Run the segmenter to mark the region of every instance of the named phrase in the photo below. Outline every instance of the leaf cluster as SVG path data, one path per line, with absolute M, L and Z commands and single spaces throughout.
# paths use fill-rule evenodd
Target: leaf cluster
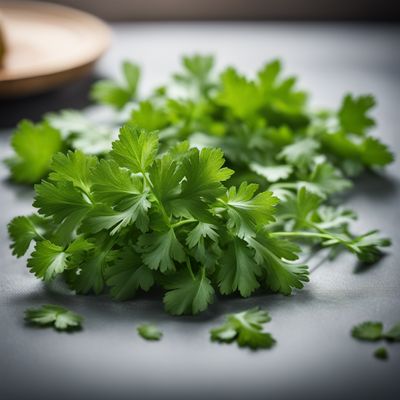
M 127 125 L 122 128 L 118 140 L 114 142 L 109 158 L 100 160 L 77 151 L 65 154 L 59 153 L 53 158 L 49 179 L 35 186 L 36 196 L 34 202 L 39 214 L 14 219 L 9 226 L 13 252 L 18 256 L 23 255 L 33 240 L 36 244 L 28 262 L 29 269 L 39 278 L 48 281 L 59 275 L 64 277 L 72 289 L 79 293 L 93 292 L 98 294 L 108 288 L 114 298 L 124 300 L 133 297 L 138 290 L 148 291 L 154 284 L 166 289 L 164 300 L 166 310 L 172 314 L 195 313 L 205 310 L 213 301 L 216 290 L 225 295 L 238 291 L 242 296 L 248 296 L 261 286 L 289 295 L 293 288 L 301 288 L 308 279 L 306 265 L 292 263 L 298 259 L 299 247 L 288 241 L 275 239 L 264 228 L 273 221 L 278 199 L 269 192 L 257 192 L 257 185 L 244 182 L 239 188 L 223 186 L 234 171 L 224 167 L 223 153 L 217 149 L 190 149 L 186 143 L 157 156 L 159 143 L 156 134 Z

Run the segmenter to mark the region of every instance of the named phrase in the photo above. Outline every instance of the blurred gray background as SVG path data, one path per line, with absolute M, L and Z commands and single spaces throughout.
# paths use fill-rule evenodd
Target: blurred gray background
M 378 1 L 374 0 L 110 0 L 47 0 L 51 2 L 75 7 L 92 13 L 110 21 L 143 20 L 318 20 L 327 20 L 390 21 L 400 21 L 400 8 L 397 1 L 389 0 Z

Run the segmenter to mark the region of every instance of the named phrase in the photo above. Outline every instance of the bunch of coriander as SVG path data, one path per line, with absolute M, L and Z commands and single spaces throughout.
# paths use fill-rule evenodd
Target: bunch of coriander
M 137 291 L 159 286 L 165 289 L 164 301 L 166 310 L 172 314 L 195 313 L 205 310 L 218 292 L 223 295 L 236 292 L 245 297 L 257 290 L 270 290 L 289 295 L 294 287 L 300 289 L 308 279 L 308 267 L 298 260 L 305 245 L 331 247 L 333 255 L 345 248 L 367 263 L 375 261 L 389 242 L 374 231 L 359 236 L 351 233 L 349 225 L 356 216 L 352 211 L 332 206 L 331 196 L 348 188 L 351 182 L 344 177 L 360 173 L 363 169 L 382 166 L 392 161 L 393 157 L 386 147 L 367 133 L 374 124 L 368 113 L 374 102 L 370 96 L 346 96 L 338 111 L 312 113 L 307 106 L 307 95 L 295 88 L 295 78 L 280 78 L 280 62 L 268 63 L 251 81 L 229 67 L 217 81 L 212 79 L 213 58 L 195 56 L 184 58 L 184 72 L 174 76 L 174 80 L 186 90 L 176 98 L 166 87 L 158 88 L 148 99 L 138 102 L 136 98 L 139 70 L 135 65 L 124 63 L 125 83 L 101 81 L 93 89 L 93 97 L 122 111 L 115 120 L 127 121 L 115 142 L 115 126 L 98 126 L 78 113 L 71 111 L 45 117 L 45 121 L 36 125 L 25 121 L 20 124 L 12 140 L 16 155 L 8 161 L 14 179 L 21 182 L 35 182 L 48 175 L 46 180 L 35 186 L 37 215 L 16 218 L 8 225 L 14 254 L 22 257 L 34 240 L 35 246 L 27 264 L 37 277 L 49 281 L 60 275 L 76 293 L 101 293 L 107 289 L 115 299 L 123 300 L 134 297 Z

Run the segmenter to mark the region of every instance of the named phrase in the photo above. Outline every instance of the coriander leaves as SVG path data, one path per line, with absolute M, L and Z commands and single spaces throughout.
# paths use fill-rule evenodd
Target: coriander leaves
M 376 124 L 369 112 L 375 103 L 372 97 L 347 95 L 338 109 L 316 114 L 308 108 L 308 93 L 297 88 L 296 78 L 283 76 L 281 61 L 275 60 L 264 65 L 253 78 L 246 77 L 231 66 L 218 77 L 214 72 L 214 59 L 210 56 L 184 57 L 182 71 L 174 75 L 174 82 L 182 89 L 178 99 L 168 87 L 157 88 L 149 97 L 137 101 L 140 68 L 130 63 L 123 63 L 124 82 L 103 81 L 96 84 L 92 93 L 96 101 L 122 111 L 118 116 L 118 126 L 96 124 L 75 110 L 47 115 L 41 123 L 22 122 L 11 140 L 16 154 L 8 163 L 14 179 L 20 182 L 36 183 L 48 176 L 35 186 L 34 215 L 16 218 L 8 224 L 12 251 L 18 258 L 34 247 L 28 261 L 29 268 L 38 278 L 49 281 L 60 275 L 76 293 L 109 293 L 117 300 L 131 299 L 139 292 L 158 287 L 164 291 L 164 304 L 167 311 L 176 315 L 202 312 L 215 301 L 216 294 L 249 296 L 258 290 L 269 290 L 289 296 L 294 289 L 301 289 L 308 280 L 308 267 L 301 260 L 303 244 L 331 248 L 335 255 L 340 249 L 352 252 L 363 262 L 375 262 L 391 242 L 374 231 L 360 235 L 352 233 L 350 225 L 356 213 L 334 207 L 330 199 L 351 187 L 350 177 L 366 168 L 382 167 L 394 159 L 388 148 L 368 132 Z
M 45 327 L 50 326 L 59 331 L 69 331 L 76 330 L 80 329 L 83 321 L 83 318 L 79 315 L 67 309 L 60 306 L 54 305 L 43 305 L 42 307 L 35 309 L 29 309 L 25 311 L 25 321 L 33 325 Z
M 248 347 L 254 350 L 261 348 L 267 349 L 272 347 L 276 342 L 272 335 L 263 331 L 263 325 L 271 320 L 269 314 L 265 311 L 258 308 L 254 308 L 249 310 L 234 314 L 228 315 L 224 324 L 219 327 L 210 330 L 211 338 L 214 341 L 225 343 L 230 343 L 236 341 L 240 347 Z
M 392 326 L 388 331 L 384 331 L 384 327 L 382 322 L 377 322 L 367 321 L 353 327 L 351 331 L 352 337 L 358 340 L 364 341 L 375 342 L 382 340 L 386 340 L 389 342 L 400 342 L 400 322 Z M 375 358 L 382 360 L 387 360 L 389 356 L 388 350 L 384 347 L 380 347 L 375 350 L 373 354 Z
M 70 287 L 78 293 L 102 293 L 106 288 L 116 300 L 133 298 L 139 289 L 145 291 L 156 285 L 165 289 L 164 306 L 170 314 L 195 314 L 205 310 L 213 302 L 217 291 L 224 295 L 237 292 L 244 298 L 261 288 L 288 295 L 295 289 L 301 289 L 308 280 L 308 267 L 298 261 L 302 249 L 288 238 L 317 241 L 323 246 L 343 246 L 368 261 L 377 257 L 381 246 L 388 245 L 387 241 L 371 233 L 358 237 L 348 233 L 349 219 L 340 214 L 334 222 L 326 224 L 326 213 L 321 215 L 320 206 L 323 198 L 302 188 L 295 194 L 289 189 L 280 203 L 271 191 L 259 191 L 258 185 L 244 182 L 238 187 L 224 185 L 234 172 L 225 166 L 222 152 L 218 149 L 206 148 L 199 150 L 183 143 L 160 154 L 159 136 L 129 124 L 121 128 L 119 139 L 112 144 L 112 149 L 107 158 L 99 160 L 94 156 L 85 155 L 79 151 L 55 155 L 48 179 L 35 186 L 36 195 L 34 205 L 39 213 L 28 217 L 17 217 L 8 225 L 14 253 L 20 257 L 26 252 L 32 241 L 36 244 L 28 262 L 31 272 L 44 281 L 50 281 L 56 276 L 63 276 Z
M 274 239 L 262 228 L 275 220 L 273 216 L 278 200 L 269 192 L 257 192 L 257 185 L 242 184 L 239 188 L 226 188 L 223 183 L 234 172 L 223 166 L 224 160 L 220 151 L 215 149 L 190 149 L 183 147 L 180 152 L 170 151 L 157 159 L 158 139 L 155 134 L 126 125 L 121 131 L 118 141 L 114 142 L 110 158 L 98 161 L 92 156 L 85 156 L 79 152 L 56 156 L 52 164 L 54 169 L 47 180 L 36 186 L 35 206 L 40 214 L 29 217 L 17 217 L 9 226 L 16 254 L 21 255 L 33 240 L 37 243 L 28 261 L 29 268 L 39 278 L 49 282 L 57 275 L 63 275 L 70 287 L 79 293 L 93 292 L 98 294 L 108 287 L 114 298 L 121 300 L 133 297 L 138 290 L 149 290 L 154 284 L 165 289 L 164 303 L 166 310 L 172 314 L 197 313 L 205 310 L 214 300 L 216 289 L 225 294 L 238 291 L 246 297 L 259 287 L 264 286 L 288 295 L 293 287 L 300 288 L 307 277 L 306 267 L 293 264 L 287 260 L 296 260 L 298 246 Z M 178 178 L 167 182 L 157 177 L 162 174 L 164 160 Z M 233 259 L 235 264 L 226 263 Z

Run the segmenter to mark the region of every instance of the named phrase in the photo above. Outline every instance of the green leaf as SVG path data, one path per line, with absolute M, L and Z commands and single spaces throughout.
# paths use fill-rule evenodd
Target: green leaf
M 214 65 L 214 58 L 209 55 L 202 55 L 196 54 L 192 56 L 187 56 L 183 57 L 182 61 L 184 69 L 184 73 L 176 74 L 173 76 L 176 82 L 180 83 L 188 87 L 192 87 L 197 90 L 196 95 L 205 96 L 208 94 L 209 89 L 211 89 L 213 85 L 210 81 L 210 74 L 212 69 Z
M 215 328 L 210 331 L 212 340 L 215 341 L 229 343 L 236 341 L 240 347 L 248 347 L 254 350 L 261 348 L 268 349 L 272 347 L 276 342 L 272 335 L 263 331 L 263 325 L 271 320 L 271 319 L 267 312 L 259 309 L 260 308 L 254 308 L 243 312 L 228 315 L 224 324 L 217 328 Z
M 31 272 L 35 274 L 39 278 L 48 281 L 52 280 L 56 275 L 62 273 L 68 266 L 68 255 L 61 246 L 56 245 L 47 240 L 44 240 L 36 243 L 35 249 L 28 261 L 28 266 Z
M 214 60 L 213 56 L 209 55 L 204 55 L 196 54 L 192 56 L 184 56 L 182 60 L 183 65 L 185 68 L 191 79 L 195 79 L 201 82 L 205 81 L 208 77 L 212 69 L 214 64 Z
M 125 61 L 122 66 L 124 76 L 124 80 L 123 84 L 119 84 L 111 80 L 100 80 L 93 85 L 91 92 L 91 98 L 97 102 L 103 104 L 110 105 L 118 109 L 124 107 L 127 103 L 135 98 L 137 90 L 138 83 L 140 76 L 140 68 L 135 64 Z
M 224 160 L 222 151 L 218 149 L 205 148 L 200 151 L 197 149 L 192 149 L 189 156 L 183 160 L 182 165 L 183 172 L 186 179 L 182 185 L 182 194 L 183 198 L 189 192 L 193 191 L 192 197 L 197 196 L 212 200 L 223 192 L 224 188 L 221 184 L 221 182 L 228 180 L 234 172 L 228 168 L 223 167 L 225 160 Z
M 39 308 L 33 308 L 25 310 L 25 320 L 29 323 L 40 326 L 53 326 L 56 330 L 63 331 L 73 330 L 80 329 L 83 321 L 83 318 L 79 315 L 65 308 L 55 305 L 44 305 Z
M 124 228 L 135 223 L 142 232 L 146 232 L 148 228 L 148 220 L 147 211 L 150 205 L 145 195 L 139 195 L 131 199 L 131 203 L 127 204 L 128 209 L 120 210 L 104 205 L 95 206 L 87 215 L 84 220 L 82 226 L 82 231 L 93 233 L 98 233 L 104 229 L 109 231 L 110 235 L 112 236 L 119 232 Z
M 158 200 L 161 202 L 169 215 L 173 213 L 178 216 L 182 215 L 182 208 L 173 202 L 180 197 L 181 188 L 180 184 L 184 176 L 182 170 L 178 168 L 178 162 L 172 158 L 170 154 L 166 154 L 162 158 L 156 159 L 149 173 L 150 179 L 153 185 L 153 191 Z
M 185 271 L 172 275 L 170 281 L 164 286 L 168 290 L 164 297 L 164 302 L 166 311 L 173 315 L 192 314 L 196 314 L 206 309 L 214 300 L 214 290 L 209 279 L 205 274 L 205 269 L 203 268 L 194 277 Z
M 96 202 L 107 204 L 111 206 L 120 205 L 126 202 L 133 196 L 143 194 L 144 188 L 143 181 L 138 175 L 133 175 L 127 170 L 119 167 L 117 163 L 112 160 L 101 160 L 93 171 L 91 179 L 93 184 L 92 191 L 93 196 Z
M 33 214 L 34 215 L 16 217 L 9 223 L 8 228 L 9 235 L 12 241 L 10 247 L 12 250 L 12 254 L 20 257 L 24 255 L 28 249 L 32 241 L 35 240 L 41 239 L 46 230 L 46 223 L 45 219 L 37 215 Z
M 108 265 L 110 258 L 109 251 L 91 250 L 82 260 L 79 267 L 70 271 L 67 279 L 70 287 L 78 293 L 85 294 L 92 292 L 98 295 L 103 292 L 105 284 L 104 279 L 104 272 Z
M 61 150 L 63 146 L 60 133 L 59 131 L 53 128 L 47 123 L 34 124 L 30 121 L 24 120 L 18 125 L 17 129 L 13 135 L 11 140 L 11 144 L 15 152 L 15 156 L 7 160 L 7 164 L 9 165 L 13 179 L 17 182 L 26 183 L 35 183 L 47 175 L 52 158 L 54 154 Z
M 92 181 L 93 181 L 92 192 L 94 198 L 97 203 L 93 209 L 87 216 L 83 224 L 84 230 L 91 232 L 96 233 L 104 229 L 111 230 L 112 235 L 118 232 L 123 228 L 134 223 L 144 232 L 148 229 L 148 217 L 147 212 L 151 205 L 148 199 L 148 192 L 145 190 L 142 179 L 138 176 L 132 175 L 125 169 L 119 168 L 117 164 L 111 160 L 101 160 L 97 167 L 93 172 Z
M 90 94 L 92 99 L 98 103 L 112 106 L 118 109 L 122 108 L 127 103 L 131 100 L 131 93 L 125 88 L 120 86 L 112 80 L 102 80 L 95 83 L 92 88 Z
M 233 229 L 238 236 L 242 238 L 254 236 L 259 228 L 273 221 L 274 221 L 274 211 L 275 207 L 278 203 L 278 199 L 273 196 L 272 192 L 263 192 L 253 196 L 259 186 L 255 184 L 247 184 L 247 182 L 243 182 L 238 189 L 231 187 L 222 199 L 223 203 L 227 210 L 228 216 L 228 228 Z
M 315 217 L 317 226 L 321 229 L 330 229 L 342 227 L 347 227 L 351 222 L 355 220 L 357 216 L 352 210 L 344 209 L 340 207 L 337 207 L 321 205 L 318 209 Z
M 353 161 L 354 163 L 364 165 L 368 167 L 372 167 L 376 166 L 381 167 L 393 162 L 394 156 L 385 144 L 381 143 L 378 139 L 372 137 L 368 137 L 361 139 L 357 137 L 355 138 L 343 132 L 337 132 L 324 134 L 321 139 L 324 147 L 324 151 L 334 154 L 339 159 L 344 160 L 340 163 L 345 167 L 349 161 Z
M 307 191 L 306 187 L 301 187 L 298 191 L 296 196 L 294 195 L 287 196 L 285 200 L 281 203 L 280 208 L 280 214 L 287 219 L 291 218 L 294 222 L 292 227 L 294 230 L 299 228 L 306 227 L 311 218 L 312 214 L 318 211 L 321 203 L 321 198 L 317 195 L 313 193 Z
M 130 92 L 132 98 L 136 95 L 138 84 L 140 77 L 140 67 L 136 64 L 132 63 L 128 61 L 124 61 L 122 65 L 124 77 Z
M 360 261 L 367 263 L 372 263 L 377 261 L 382 255 L 382 247 L 387 247 L 391 245 L 390 239 L 382 237 L 377 233 L 379 232 L 375 230 L 366 233 L 351 240 L 346 244 L 349 249 L 356 254 Z
M 219 287 L 221 294 L 230 294 L 238 290 L 243 298 L 250 296 L 252 292 L 260 287 L 258 280 L 261 274 L 261 269 L 255 262 L 251 251 L 243 240 L 235 238 L 224 251 L 224 255 L 220 261 L 221 265 L 218 274 Z
M 356 97 L 349 94 L 344 97 L 344 98 L 340 109 L 338 115 L 341 127 L 347 132 L 361 135 L 365 134 L 367 130 L 375 125 L 375 121 L 368 114 L 371 108 L 375 107 L 375 100 L 373 96 L 367 95 Z
M 380 322 L 373 322 L 367 321 L 369 322 L 364 322 L 352 328 L 351 335 L 355 338 L 360 340 L 371 341 L 375 341 L 380 340 L 383 336 L 383 324 Z
M 197 149 L 191 149 L 189 155 L 182 160 L 182 165 L 181 170 L 186 179 L 182 183 L 182 190 L 178 199 L 173 202 L 175 207 L 182 207 L 195 217 L 207 223 L 208 205 L 203 201 L 215 201 L 217 197 L 223 194 L 226 189 L 220 182 L 227 181 L 234 172 L 228 168 L 223 167 L 224 161 L 222 150 L 216 149 L 205 148 L 200 151 Z
M 137 329 L 138 332 L 140 336 L 146 340 L 154 341 L 158 341 L 162 338 L 163 334 L 155 325 L 151 324 L 141 324 Z
M 384 166 L 394 161 L 394 157 L 393 153 L 389 151 L 388 147 L 375 138 L 369 137 L 362 142 L 360 151 L 361 155 L 361 159 L 364 165 L 371 166 Z
M 192 248 L 199 244 L 203 239 L 208 238 L 215 242 L 219 241 L 218 240 L 218 234 L 216 231 L 217 227 L 211 224 L 203 223 L 204 222 L 199 222 L 194 229 L 190 231 L 187 237 L 186 242 L 189 248 Z
M 146 130 L 151 131 L 159 130 L 165 127 L 168 123 L 168 117 L 164 110 L 155 106 L 151 101 L 143 101 L 139 103 L 139 108 L 132 111 L 132 116 L 130 120 L 131 122 L 141 128 Z
M 120 130 L 119 140 L 115 141 L 112 146 L 111 157 L 122 167 L 128 168 L 131 172 L 135 173 L 147 171 L 154 161 L 158 150 L 158 136 L 153 132 L 149 132 L 137 128 L 129 124 L 125 124 Z
M 217 103 L 228 108 L 232 111 L 233 115 L 239 118 L 244 119 L 251 117 L 259 110 L 262 104 L 262 97 L 255 83 L 246 79 L 244 76 L 238 74 L 234 68 L 228 68 L 222 73 L 220 78 L 222 87 L 217 97 Z
M 93 156 L 87 156 L 77 149 L 74 153 L 70 151 L 66 154 L 60 153 L 55 154 L 52 161 L 51 166 L 52 171 L 49 176 L 49 179 L 53 181 L 69 181 L 76 187 L 81 189 L 86 193 L 90 193 L 91 183 L 91 170 L 97 165 L 97 158 Z
M 194 249 L 193 256 L 197 261 L 208 269 L 213 270 L 217 261 L 220 250 L 218 243 L 219 235 L 217 231 L 218 227 L 215 225 L 199 222 L 194 229 L 190 231 L 186 239 L 186 244 L 189 249 Z
M 65 181 L 54 183 L 44 181 L 40 184 L 35 185 L 36 196 L 33 204 L 38 210 L 40 214 L 50 217 L 53 217 L 55 221 L 60 223 L 66 219 L 78 219 L 83 217 L 90 209 L 90 203 L 83 197 L 82 193 L 73 186 L 71 182 Z
M 302 264 L 295 264 L 287 261 L 293 261 L 298 259 L 297 253 L 301 250 L 299 247 L 289 241 L 259 235 L 255 238 L 247 238 L 246 240 L 251 248 L 255 249 L 255 260 L 266 273 L 266 283 L 269 288 L 275 292 L 279 292 L 285 295 L 290 295 L 293 288 L 302 289 L 305 282 L 309 282 L 308 273 L 308 269 L 306 265 Z
M 311 163 L 315 157 L 320 146 L 318 142 L 313 139 L 309 138 L 304 138 L 294 143 L 284 147 L 282 151 L 278 154 L 278 159 L 284 159 L 288 164 L 293 165 L 303 165 Z
M 249 166 L 252 171 L 265 178 L 269 182 L 273 183 L 278 181 L 287 179 L 293 171 L 293 167 L 289 165 L 280 165 L 264 166 L 258 163 L 252 162 Z
M 174 271 L 176 269 L 174 261 L 181 262 L 185 261 L 185 253 L 184 248 L 177 238 L 173 229 L 172 228 L 164 232 L 156 232 L 140 235 L 138 242 L 138 250 L 142 255 L 143 262 L 152 270 L 160 270 L 161 272 Z
M 50 125 L 60 131 L 64 140 L 74 149 L 79 150 L 87 154 L 103 154 L 108 152 L 111 148 L 111 143 L 114 138 L 115 140 L 115 133 L 113 127 L 105 125 L 104 122 L 100 123 L 96 123 L 88 118 L 86 115 L 81 112 L 72 110 L 63 110 L 57 113 L 50 113 L 45 115 L 45 120 L 50 123 Z
M 114 299 L 121 301 L 127 300 L 134 297 L 139 288 L 147 292 L 154 284 L 154 279 L 152 271 L 147 268 L 142 262 L 140 255 L 135 252 L 131 247 L 127 247 L 123 252 L 115 264 L 109 266 L 105 271 L 106 281 L 107 285 L 111 287 L 111 294 Z
M 377 348 L 374 352 L 374 357 L 381 360 L 386 360 L 390 357 L 389 356 L 387 349 L 384 347 L 379 347 L 381 348 Z
M 63 139 L 67 138 L 74 134 L 80 134 L 84 132 L 93 127 L 93 123 L 88 119 L 84 113 L 79 111 L 66 109 L 59 112 L 53 112 L 45 114 L 45 120 L 49 125 L 58 130 L 61 134 Z
M 400 341 L 400 323 L 398 323 L 393 326 L 384 334 L 385 338 L 391 341 Z
M 47 217 L 51 217 L 53 222 L 57 224 L 53 233 L 52 241 L 58 244 L 66 245 L 73 237 L 79 227 L 82 220 L 92 207 L 87 197 L 83 195 L 81 191 L 74 187 L 72 183 L 67 181 L 61 181 L 54 184 L 43 180 L 41 184 L 35 185 L 36 196 L 33 205 L 37 208 L 39 213 Z
M 258 86 L 264 103 L 267 108 L 267 118 L 274 120 L 281 121 L 282 125 L 290 124 L 294 121 L 289 117 L 295 115 L 300 115 L 299 121 L 305 118 L 300 114 L 304 113 L 307 102 L 308 95 L 305 91 L 296 90 L 296 77 L 290 77 L 282 79 L 280 75 L 282 68 L 280 60 L 273 60 L 265 65 L 258 73 Z M 307 118 L 304 120 L 308 123 Z
M 308 181 L 301 181 L 298 183 L 298 187 L 305 187 L 308 191 L 316 194 L 323 198 L 326 198 L 326 196 L 334 193 L 343 191 L 351 187 L 352 185 L 350 181 L 343 178 L 341 172 L 330 164 L 326 163 L 318 163 L 314 168 L 310 177 Z

